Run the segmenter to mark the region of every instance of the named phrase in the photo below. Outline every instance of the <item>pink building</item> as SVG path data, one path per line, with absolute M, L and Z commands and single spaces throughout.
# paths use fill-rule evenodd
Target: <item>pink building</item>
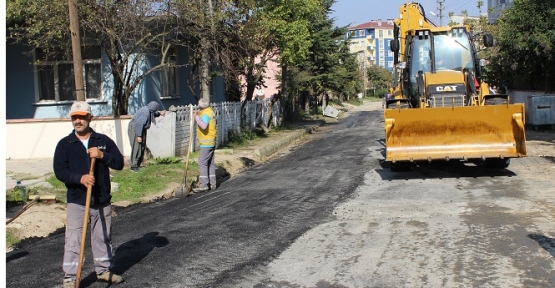
M 278 62 L 274 60 L 269 60 L 266 64 L 266 71 L 263 76 L 264 78 L 264 87 L 257 87 L 254 92 L 253 99 L 266 99 L 279 92 L 279 87 L 281 83 L 276 79 L 281 73 L 281 68 Z M 245 100 L 247 89 L 245 79 L 241 79 L 241 100 Z M 261 61 L 258 57 L 256 61 Z

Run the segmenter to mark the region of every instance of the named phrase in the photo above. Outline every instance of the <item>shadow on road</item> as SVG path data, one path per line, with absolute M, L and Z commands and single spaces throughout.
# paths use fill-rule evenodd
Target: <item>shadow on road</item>
M 23 252 L 18 252 L 10 254 L 7 255 L 10 255 L 6 257 L 6 263 L 10 262 L 10 261 L 14 260 L 27 256 L 29 253 L 25 251 Z
M 122 244 L 116 249 L 114 258 L 115 266 L 112 270 L 114 273 L 122 275 L 126 271 L 146 257 L 155 248 L 165 247 L 169 242 L 167 238 L 165 237 L 158 236 L 159 232 L 149 232 L 140 238 L 132 240 Z
M 538 242 L 539 245 L 544 249 L 551 254 L 551 256 L 555 257 L 555 239 L 547 237 L 543 235 L 535 234 L 529 234 L 528 237 Z
M 381 169 L 376 169 L 376 172 L 381 176 L 382 180 L 399 180 L 422 179 L 444 179 L 498 177 L 512 177 L 518 175 L 509 169 L 495 169 L 486 167 L 463 161 L 448 161 L 450 162 L 440 161 L 428 163 L 426 162 L 415 164 L 412 170 L 409 171 L 397 172 L 391 170 L 388 163 L 382 159 L 378 159 Z

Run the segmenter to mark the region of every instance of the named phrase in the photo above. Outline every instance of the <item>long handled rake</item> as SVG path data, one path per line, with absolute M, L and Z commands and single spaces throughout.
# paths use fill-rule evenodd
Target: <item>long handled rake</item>
M 84 252 L 85 244 L 86 240 L 85 239 L 87 232 L 88 221 L 90 216 L 89 215 L 91 198 L 92 190 L 92 185 L 87 185 L 87 191 L 85 209 L 83 220 L 80 248 L 78 267 L 75 284 L 77 288 L 79 288 L 82 268 L 84 260 Z M 89 175 L 94 176 L 94 169 L 96 158 L 91 159 Z
M 190 121 L 189 134 L 189 143 L 187 151 L 185 166 L 184 177 L 183 181 L 182 186 L 177 188 L 176 191 L 175 195 L 180 197 L 182 198 L 187 196 L 190 194 L 192 186 L 187 187 L 187 174 L 188 170 L 190 153 L 192 149 L 193 138 L 194 120 L 193 108 L 191 107 L 189 117 Z

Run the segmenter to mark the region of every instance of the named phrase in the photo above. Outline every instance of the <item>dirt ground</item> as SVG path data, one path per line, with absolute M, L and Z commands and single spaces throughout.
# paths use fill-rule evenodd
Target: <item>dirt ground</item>
M 5 227 L 21 239 L 36 237 L 44 237 L 61 228 L 65 227 L 65 204 L 36 203 L 18 217 L 12 222 Z M 538 131 L 528 130 L 526 132 L 528 157 L 545 157 L 550 159 L 555 166 L 555 130 L 542 130 Z M 248 150 L 243 153 L 224 154 L 216 156 L 217 162 L 225 167 L 226 173 L 225 177 L 232 177 L 251 166 L 258 164 L 263 161 L 256 161 L 246 157 Z M 157 194 L 142 199 L 142 202 L 156 201 L 161 198 L 166 198 L 173 197 L 172 192 L 181 184 L 173 183 L 165 190 Z M 21 206 L 7 209 L 8 217 L 12 216 L 20 210 Z M 117 213 L 117 207 L 127 206 L 129 203 L 122 202 L 120 203 L 114 203 L 114 212 Z M 530 169 L 536 169 L 541 173 L 546 167 L 539 167 L 530 167 Z M 8 248 L 8 253 L 12 248 Z

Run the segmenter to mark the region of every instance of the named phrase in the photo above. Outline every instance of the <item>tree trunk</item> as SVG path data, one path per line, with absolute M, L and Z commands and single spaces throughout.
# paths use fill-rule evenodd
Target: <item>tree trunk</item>
M 208 47 L 207 49 L 208 44 L 206 39 L 201 39 L 201 57 L 199 67 L 200 80 L 201 98 L 205 99 L 210 100 L 210 91 L 209 87 L 210 83 L 209 66 L 209 58 Z
M 311 99 L 310 94 L 309 96 L 306 92 L 303 97 L 304 106 L 304 110 L 308 115 L 310 112 L 310 103 Z
M 281 88 L 280 97 L 282 102 L 281 109 L 281 113 L 282 117 L 286 120 L 290 119 L 290 115 L 289 111 L 290 103 L 287 88 L 287 77 L 288 73 L 287 69 L 288 69 L 287 65 L 282 65 L 282 69 L 281 74 L 282 72 L 281 83 Z
M 128 100 L 128 96 L 125 95 L 124 90 L 124 85 L 120 79 L 115 72 L 112 73 L 114 83 L 112 103 L 112 110 L 114 116 L 126 115 L 128 114 L 127 107 Z M 111 67 L 113 69 L 117 69 L 117 67 Z M 117 70 L 112 70 L 113 72 Z

